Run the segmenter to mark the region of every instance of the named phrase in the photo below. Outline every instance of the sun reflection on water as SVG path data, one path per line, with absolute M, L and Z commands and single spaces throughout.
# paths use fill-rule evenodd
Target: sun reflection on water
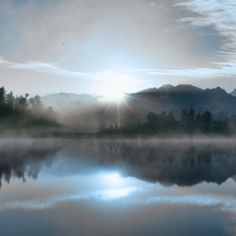
M 105 190 L 101 192 L 100 199 L 103 200 L 112 200 L 128 197 L 128 196 L 138 190 L 137 189 L 136 187 L 127 187 L 125 188 L 118 188 Z

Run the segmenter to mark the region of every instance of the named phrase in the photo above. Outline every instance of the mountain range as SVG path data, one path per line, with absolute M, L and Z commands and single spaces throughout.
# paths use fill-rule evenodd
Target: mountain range
M 167 86 L 163 86 L 159 88 L 154 88 L 146 90 L 141 91 L 131 95 L 132 100 L 131 103 L 134 107 L 140 106 L 138 110 L 145 113 L 151 111 L 159 113 L 163 111 L 167 111 L 172 110 L 178 117 L 184 108 L 193 108 L 197 112 L 201 113 L 207 110 L 211 111 L 211 112 L 216 119 L 224 119 L 232 115 L 236 114 L 236 97 L 232 94 L 227 93 L 226 91 L 219 87 L 211 89 L 203 89 L 189 85 L 183 85 L 173 86 L 169 85 Z
M 185 108 L 193 108 L 197 114 L 199 112 L 201 113 L 207 110 L 211 111 L 215 119 L 225 119 L 236 114 L 236 89 L 231 93 L 227 93 L 226 91 L 219 87 L 211 89 L 203 89 L 190 85 L 181 84 L 176 86 L 169 85 L 165 85 L 159 88 L 151 88 L 125 95 L 123 103 L 121 100 L 119 107 L 119 115 L 117 109 L 117 104 L 115 103 L 104 102 L 100 97 L 83 94 L 62 93 L 49 95 L 42 98 L 43 103 L 48 106 L 53 106 L 56 111 L 60 114 L 60 118 L 62 123 L 73 126 L 86 131 L 91 129 L 94 130 L 98 129 L 102 126 L 108 126 L 115 123 L 121 125 L 131 124 L 136 122 L 145 121 L 147 113 L 152 112 L 159 113 L 173 111 L 176 117 L 179 118 L 182 110 Z

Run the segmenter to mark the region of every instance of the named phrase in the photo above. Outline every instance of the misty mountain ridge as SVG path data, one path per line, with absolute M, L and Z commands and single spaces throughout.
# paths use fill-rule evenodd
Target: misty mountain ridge
M 187 84 L 181 84 L 176 86 L 170 85 L 165 85 L 158 88 L 151 88 L 128 94 L 125 98 L 125 103 L 121 101 L 120 106 L 119 122 L 117 116 L 117 104 L 115 103 L 102 101 L 101 97 L 85 94 L 61 93 L 48 95 L 42 98 L 42 102 L 48 106 L 53 106 L 55 110 L 60 113 L 61 122 L 68 125 L 82 129 L 88 130 L 92 127 L 93 130 L 108 126 L 118 122 L 121 126 L 128 124 L 145 121 L 146 117 L 149 112 L 159 113 L 173 111 L 173 112 L 178 120 L 183 109 L 188 108 L 193 108 L 196 113 L 202 113 L 209 110 L 216 119 L 225 119 L 236 114 L 236 97 L 228 93 L 223 89 L 219 87 L 208 89 L 203 89 Z
M 84 94 L 66 93 L 62 92 L 60 93 L 50 94 L 45 96 L 41 98 L 43 103 L 46 105 L 50 106 L 61 105 L 70 105 L 76 103 L 92 103 L 96 102 L 96 97 L 88 94 Z
M 168 111 L 172 110 L 178 117 L 184 108 L 193 108 L 197 112 L 203 112 L 207 110 L 211 111 L 214 116 L 219 119 L 226 118 L 236 113 L 236 97 L 235 97 L 228 93 L 222 88 L 218 87 L 211 89 L 203 89 L 190 85 L 181 84 L 176 86 L 161 87 L 157 89 L 153 89 L 150 91 L 146 90 L 135 93 L 130 96 L 134 98 L 132 102 L 134 107 L 140 106 L 139 110 L 140 114 L 150 111 L 154 112 L 159 113 L 163 111 Z M 139 100 L 139 104 L 135 101 Z
M 92 107 L 97 106 L 98 98 L 98 97 L 87 94 L 83 94 L 67 93 L 62 92 L 60 93 L 50 94 L 45 96 L 41 98 L 43 104 L 46 106 L 52 107 L 63 116 L 69 112 L 69 113 L 73 112 L 77 112 L 77 108 L 83 108 L 84 110 L 94 108 Z
M 179 93 L 186 92 L 196 92 L 203 91 L 211 93 L 222 93 L 227 94 L 232 96 L 236 96 L 236 89 L 231 92 L 232 93 L 227 93 L 225 90 L 220 87 L 212 88 L 213 89 L 206 88 L 208 89 L 202 89 L 198 87 L 188 84 L 182 84 L 175 86 L 174 86 L 170 84 L 165 84 L 158 88 L 156 87 L 149 88 L 133 93 L 138 95 L 141 94 L 145 94 L 149 95 L 151 94 L 168 93 L 181 92 Z M 89 94 L 83 94 L 69 93 L 61 92 L 59 93 L 49 94 L 41 98 L 45 105 L 52 105 L 55 103 L 57 104 L 62 102 L 63 103 L 67 104 L 79 102 L 80 103 L 93 103 L 102 100 L 103 95 L 97 96 Z M 127 93 L 127 95 L 132 95 L 132 93 Z
M 135 94 L 152 93 L 159 93 L 164 92 L 168 93 L 181 92 L 197 92 L 201 91 L 210 92 L 219 92 L 228 94 L 224 89 L 223 89 L 220 87 L 203 89 L 189 84 L 182 84 L 175 86 L 168 84 L 164 85 L 160 86 L 162 87 L 156 88 L 157 87 L 150 88 L 136 92 Z M 233 94 L 229 94 L 230 95 L 232 95 Z M 236 89 L 235 90 L 236 92 Z

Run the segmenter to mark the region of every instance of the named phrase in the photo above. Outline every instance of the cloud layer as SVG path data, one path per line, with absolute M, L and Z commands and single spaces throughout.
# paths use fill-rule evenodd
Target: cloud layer
M 132 88 L 138 91 L 141 80 L 143 87 L 154 86 L 159 86 L 165 83 L 194 83 L 203 87 L 210 86 L 218 86 L 221 78 L 221 85 L 228 89 L 227 85 L 222 82 L 227 76 L 236 88 L 233 78 L 236 74 L 236 22 L 235 18 L 236 4 L 231 0 L 222 1 L 212 0 L 172 0 L 164 1 L 124 0 L 120 1 L 96 0 L 85 1 L 79 0 L 71 0 L 70 2 L 49 0 L 49 1 L 8 1 L 0 2 L 0 20 L 5 23 L 0 25 L 0 32 L 2 36 L 0 40 L 0 65 L 1 83 L 7 87 L 22 90 L 23 83 L 27 91 L 40 92 L 40 88 L 35 90 L 35 82 L 30 82 L 30 78 L 34 77 L 38 84 L 47 81 L 51 84 L 56 77 L 77 79 L 80 87 L 79 92 L 95 92 L 97 85 L 84 83 L 83 78 L 95 80 L 104 71 L 125 71 L 135 73 L 137 84 Z M 67 80 L 63 81 L 59 78 L 58 80 L 61 85 L 57 89 L 73 90 L 73 85 Z M 15 84 L 16 78 L 20 79 L 21 83 L 16 88 Z M 207 79 L 213 81 L 208 84 Z M 51 86 L 47 86 L 49 93 Z

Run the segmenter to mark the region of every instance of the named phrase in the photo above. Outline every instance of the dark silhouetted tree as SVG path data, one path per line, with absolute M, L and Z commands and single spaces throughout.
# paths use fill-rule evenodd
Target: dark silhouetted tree
M 5 89 L 6 88 L 2 87 L 0 89 L 0 106 L 3 106 L 5 102 Z
M 15 99 L 12 92 L 11 92 L 7 94 L 6 97 L 6 103 L 9 107 L 10 109 L 14 109 L 15 107 Z
M 202 118 L 202 125 L 203 125 L 202 127 L 204 132 L 210 132 L 212 129 L 212 115 L 210 111 L 205 111 L 207 112 L 203 113 Z

